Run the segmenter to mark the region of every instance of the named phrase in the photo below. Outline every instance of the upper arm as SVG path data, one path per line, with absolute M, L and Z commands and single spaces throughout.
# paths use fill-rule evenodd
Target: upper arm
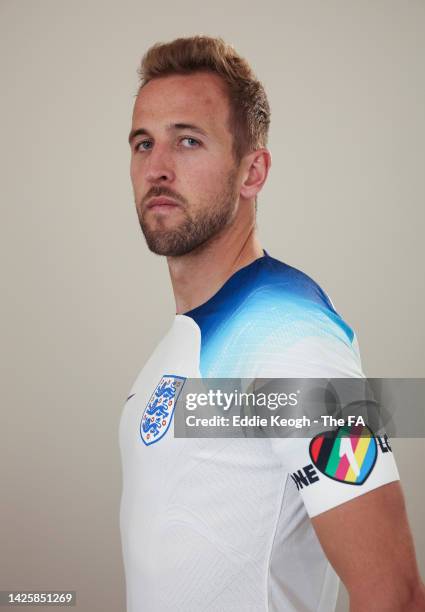
M 382 610 L 401 611 L 425 609 L 425 599 L 418 603 L 419 607 L 409 607 L 420 584 L 413 543 L 407 519 L 403 496 L 399 482 L 391 482 L 313 517 L 312 522 L 325 554 L 344 583 L 350 595 L 351 610 L 371 611 Z
M 401 612 L 425 610 L 425 596 L 421 590 L 415 556 L 396 464 L 388 441 L 369 429 L 361 439 L 351 433 L 343 444 L 352 446 L 352 454 L 361 477 L 356 479 L 349 473 L 353 463 L 340 447 L 340 437 L 337 430 L 326 444 L 312 448 L 310 439 L 272 439 L 272 445 L 299 490 L 325 553 L 348 589 L 353 612 Z M 360 356 L 355 334 L 347 333 L 346 326 L 337 317 L 312 305 L 302 311 L 294 307 L 293 315 L 264 340 L 269 358 L 260 371 L 259 377 L 363 378 Z M 410 603 L 414 593 L 419 602 L 414 608 Z

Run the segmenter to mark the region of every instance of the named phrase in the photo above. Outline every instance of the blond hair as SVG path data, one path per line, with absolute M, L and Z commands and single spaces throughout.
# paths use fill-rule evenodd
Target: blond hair
M 256 78 L 249 64 L 232 47 L 221 39 L 204 36 L 195 36 L 188 38 L 180 38 L 168 43 L 158 43 L 152 46 L 143 57 L 138 72 L 141 80 L 139 91 L 152 79 L 175 74 L 184 75 L 200 71 L 214 73 L 221 77 L 227 87 L 230 109 L 229 128 L 233 136 L 233 152 L 238 161 L 247 153 L 266 145 L 270 120 L 270 108 L 264 88 Z

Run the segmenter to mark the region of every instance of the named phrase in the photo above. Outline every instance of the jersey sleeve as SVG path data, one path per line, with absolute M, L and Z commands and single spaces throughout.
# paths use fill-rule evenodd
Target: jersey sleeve
M 319 432 L 308 438 L 270 438 L 273 449 L 301 495 L 308 513 L 312 517 L 388 483 L 400 479 L 388 437 L 381 431 L 377 434 L 367 427 L 358 426 L 350 428 L 337 427 L 330 432 Z M 298 317 L 293 313 L 289 343 L 287 338 L 288 332 L 284 325 L 277 325 L 270 336 L 264 338 L 265 358 L 259 366 L 257 372 L 260 377 L 295 378 L 364 378 L 357 339 L 351 329 L 333 312 L 328 313 L 322 308 L 310 307 L 308 312 L 303 311 Z

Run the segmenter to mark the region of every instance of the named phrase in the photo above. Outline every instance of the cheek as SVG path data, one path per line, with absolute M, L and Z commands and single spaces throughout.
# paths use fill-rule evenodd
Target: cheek
M 177 169 L 176 176 L 180 189 L 190 197 L 190 194 L 197 195 L 203 195 L 207 197 L 210 194 L 214 194 L 221 190 L 228 176 L 229 168 L 225 166 L 210 160 L 198 160 L 194 163 L 190 164 L 181 164 Z

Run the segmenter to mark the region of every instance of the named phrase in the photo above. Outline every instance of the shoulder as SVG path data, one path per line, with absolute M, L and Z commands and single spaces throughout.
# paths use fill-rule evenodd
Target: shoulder
M 250 269 L 250 278 L 240 275 L 238 286 L 233 286 L 231 304 L 209 341 L 206 353 L 213 359 L 213 368 L 208 368 L 210 375 L 219 375 L 250 377 L 255 376 L 273 377 L 310 376 L 344 376 L 361 375 L 360 359 L 354 332 L 335 309 L 330 299 L 319 285 L 306 273 L 268 256 Z
M 245 297 L 234 314 L 234 319 L 249 317 L 252 322 L 252 331 L 270 334 L 279 334 L 285 331 L 285 344 L 292 343 L 308 335 L 336 334 L 351 344 L 354 338 L 354 332 L 350 326 L 336 310 L 331 300 L 327 294 L 315 280 L 302 271 L 268 256 L 254 281 L 246 292 Z

